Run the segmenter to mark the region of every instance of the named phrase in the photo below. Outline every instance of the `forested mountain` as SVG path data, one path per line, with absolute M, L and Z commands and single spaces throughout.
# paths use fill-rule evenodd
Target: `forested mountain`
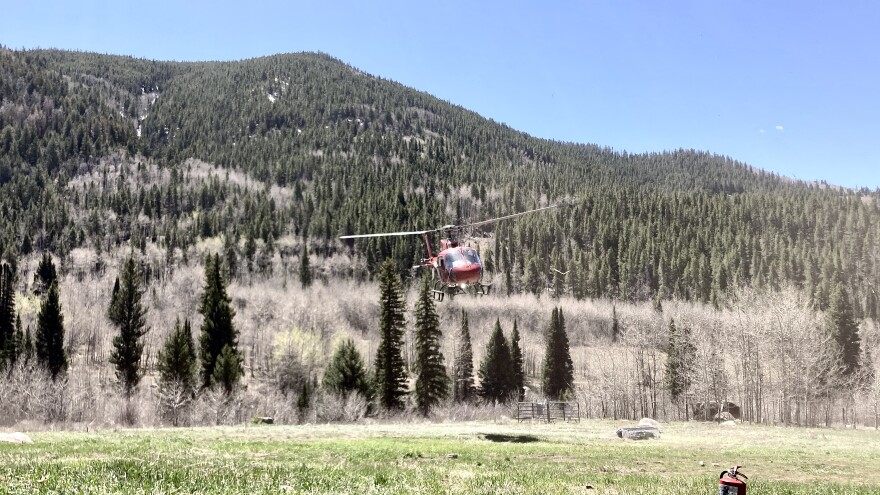
M 177 63 L 66 51 L 0 51 L 0 250 L 9 261 L 34 249 L 50 250 L 62 257 L 80 245 L 104 251 L 128 242 L 142 250 L 149 242 L 167 250 L 172 265 L 176 248 L 186 248 L 201 239 L 222 236 L 226 261 L 258 274 L 281 236 L 307 237 L 316 255 L 327 257 L 354 249 L 370 273 L 389 255 L 403 269 L 422 256 L 419 239 L 379 238 L 345 245 L 335 238 L 341 234 L 421 229 L 504 214 L 562 201 L 571 206 L 496 225 L 483 255 L 506 290 L 540 292 L 551 286 L 581 297 L 613 297 L 632 300 L 677 298 L 721 304 L 732 287 L 804 287 L 823 310 L 837 281 L 849 287 L 860 315 L 878 317 L 874 283 L 880 273 L 880 191 L 856 191 L 794 181 L 761 171 L 728 158 L 692 150 L 633 155 L 598 146 L 537 139 L 432 96 L 365 73 L 323 54 L 287 54 L 236 62 Z M 343 276 L 363 276 L 354 269 L 337 273 Z

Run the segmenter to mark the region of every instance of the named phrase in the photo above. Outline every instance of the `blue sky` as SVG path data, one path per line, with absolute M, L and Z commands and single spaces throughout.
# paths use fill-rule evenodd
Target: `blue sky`
M 787 176 L 848 186 L 880 188 L 880 1 L 648 1 L 608 0 L 560 2 L 478 1 L 411 2 L 253 1 L 248 2 L 147 0 L 138 2 L 81 0 L 75 2 L 0 0 L 0 43 L 12 48 L 65 48 L 167 60 L 230 60 L 295 51 L 322 51 L 370 73 L 422 90 L 538 137 L 592 143 L 632 152 L 693 148 L 722 154 Z

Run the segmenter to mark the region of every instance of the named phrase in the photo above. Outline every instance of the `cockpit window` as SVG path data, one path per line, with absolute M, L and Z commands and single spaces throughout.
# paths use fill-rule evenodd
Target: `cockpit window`
M 470 264 L 480 264 L 480 258 L 476 251 L 470 247 L 466 249 L 451 251 L 445 255 L 445 264 L 448 270 L 449 269 L 461 266 L 466 266 Z
M 467 263 L 465 259 L 462 254 L 457 251 L 451 251 L 445 255 L 445 262 L 447 269 L 453 268 L 466 265 Z
M 470 263 L 475 264 L 481 264 L 480 258 L 475 249 L 464 249 L 463 253 L 465 257 Z

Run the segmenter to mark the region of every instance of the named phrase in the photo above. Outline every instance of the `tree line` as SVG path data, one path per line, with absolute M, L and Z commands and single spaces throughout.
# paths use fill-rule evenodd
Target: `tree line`
M 339 344 L 324 371 L 320 386 L 303 373 L 278 378 L 278 386 L 297 394 L 298 406 L 305 409 L 318 386 L 343 398 L 357 393 L 376 411 L 392 413 L 404 410 L 411 395 L 414 410 L 425 416 L 451 398 L 453 402 L 502 404 L 525 399 L 523 356 L 516 322 L 508 343 L 498 321 L 476 374 L 466 313 L 462 313 L 458 346 L 449 373 L 441 348 L 442 332 L 428 277 L 423 279 L 414 310 L 416 360 L 409 366 L 403 358 L 403 339 L 408 325 L 404 288 L 393 261 L 385 260 L 379 277 L 380 297 L 379 342 L 372 370 L 368 370 L 354 343 L 349 339 Z M 163 409 L 174 425 L 199 391 L 215 389 L 232 398 L 243 375 L 244 359 L 239 349 L 234 310 L 226 290 L 228 269 L 217 254 L 208 256 L 204 263 L 205 279 L 198 311 L 204 320 L 195 342 L 190 319 L 178 320 L 157 354 L 157 395 Z M 15 280 L 9 264 L 0 264 L 0 370 L 11 372 L 13 367 L 47 372 L 53 381 L 64 379 L 70 358 L 64 345 L 65 330 L 55 265 L 50 255 L 44 254 L 35 273 L 36 290 L 43 294 L 33 343 L 28 329 L 23 332 L 15 308 Z M 113 366 L 120 394 L 128 400 L 136 391 L 145 373 L 143 337 L 147 334 L 143 273 L 134 256 L 128 257 L 116 278 L 105 316 L 116 329 L 108 364 Z M 541 391 L 545 397 L 556 399 L 571 398 L 574 390 L 573 367 L 561 309 L 555 308 L 547 332 L 547 347 Z M 415 380 L 411 390 L 408 384 L 411 377 Z

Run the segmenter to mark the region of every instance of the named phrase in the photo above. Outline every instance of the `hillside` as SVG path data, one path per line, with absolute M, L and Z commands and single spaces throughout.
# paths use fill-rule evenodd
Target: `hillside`
M 687 418 L 687 405 L 670 395 L 665 376 L 668 349 L 678 328 L 693 341 L 693 380 L 688 393 L 704 401 L 734 398 L 749 421 L 807 424 L 864 423 L 880 393 L 876 284 L 880 269 L 880 191 L 855 191 L 774 176 L 728 158 L 691 150 L 634 155 L 591 145 L 539 140 L 423 93 L 363 73 L 323 54 L 290 54 L 236 62 L 173 63 L 85 53 L 0 50 L 0 256 L 15 268 L 4 328 L 20 315 L 22 330 L 36 329 L 45 291 L 34 274 L 45 252 L 58 264 L 64 351 L 70 356 L 69 381 L 54 381 L 23 365 L 0 381 L 0 417 L 10 421 L 158 424 L 156 382 L 157 355 L 178 320 L 189 319 L 199 329 L 206 255 L 220 253 L 247 377 L 233 407 L 214 392 L 202 391 L 185 423 L 235 422 L 270 413 L 281 423 L 304 420 L 290 390 L 317 381 L 341 340 L 352 339 L 370 369 L 377 344 L 378 293 L 371 279 L 383 258 L 392 257 L 403 274 L 422 254 L 421 240 L 400 237 L 341 242 L 340 234 L 421 229 L 497 216 L 551 203 L 566 203 L 566 207 L 503 222 L 473 233 L 495 287 L 492 297 L 448 300 L 438 307 L 447 366 L 452 364 L 461 316 L 468 313 L 475 363 L 483 357 L 495 321 L 507 332 L 519 325 L 526 382 L 539 399 L 546 329 L 552 305 L 564 310 L 574 369 L 575 396 L 589 416 Z M 115 328 L 107 317 L 115 280 L 129 256 L 139 261 L 145 289 L 144 383 L 131 401 L 119 397 L 109 359 Z M 309 412 L 315 420 L 355 419 L 366 413 L 366 403 L 339 404 L 332 394 L 319 395 Z M 841 353 L 828 330 L 851 313 L 849 360 L 862 369 L 857 376 L 840 374 Z M 493 417 L 498 411 L 451 405 L 447 415 L 460 418 Z M 304 288 L 298 277 L 306 245 L 316 284 Z M 411 371 L 415 352 L 410 324 L 402 357 Z
M 10 260 L 40 247 L 62 256 L 79 246 L 107 250 L 130 243 L 143 250 L 148 243 L 173 253 L 219 235 L 228 258 L 244 272 L 260 273 L 259 259 L 274 256 L 276 240 L 288 235 L 308 242 L 323 260 L 353 248 L 362 268 L 328 271 L 326 276 L 365 277 L 388 255 L 405 267 L 421 256 L 418 239 L 377 239 L 345 245 L 334 239 L 340 234 L 427 228 L 462 220 L 474 220 L 565 200 L 573 207 L 498 225 L 485 255 L 508 293 L 539 292 L 554 285 L 577 297 L 612 297 L 634 301 L 676 298 L 720 304 L 732 288 L 803 286 L 822 309 L 834 284 L 840 280 L 854 292 L 858 314 L 878 315 L 873 285 L 880 269 L 878 194 L 806 184 L 759 171 L 728 158 L 691 150 L 632 155 L 592 145 L 539 140 L 413 89 L 369 75 L 323 54 L 287 54 L 236 62 L 175 63 L 76 52 L 3 50 L 0 54 L 0 246 Z M 568 267 L 566 280 L 553 280 L 555 267 Z

